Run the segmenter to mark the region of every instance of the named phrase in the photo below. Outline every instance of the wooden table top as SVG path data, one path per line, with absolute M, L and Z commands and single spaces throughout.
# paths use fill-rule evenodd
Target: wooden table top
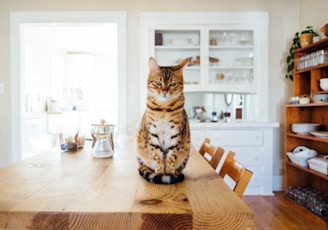
M 46 152 L 36 156 L 0 169 L 0 229 L 116 229 L 171 229 L 253 229 L 253 213 L 231 190 L 194 148 L 191 149 L 191 156 L 184 171 L 185 179 L 182 183 L 171 185 L 158 185 L 149 183 L 139 176 L 137 169 L 138 165 L 133 144 L 133 137 L 120 137 L 113 158 L 97 159 L 91 157 L 91 147 L 88 142 L 82 150 L 71 153 L 61 153 L 59 149 Z

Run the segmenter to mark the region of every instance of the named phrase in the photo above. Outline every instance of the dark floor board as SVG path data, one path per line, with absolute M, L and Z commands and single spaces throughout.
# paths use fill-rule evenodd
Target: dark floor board
M 285 197 L 285 194 L 282 192 L 276 192 L 274 196 L 245 196 L 241 199 L 251 208 L 254 213 L 255 230 L 273 230 L 277 229 L 282 230 L 321 230 L 328 228 L 310 213 L 308 211 L 301 208 L 292 201 Z

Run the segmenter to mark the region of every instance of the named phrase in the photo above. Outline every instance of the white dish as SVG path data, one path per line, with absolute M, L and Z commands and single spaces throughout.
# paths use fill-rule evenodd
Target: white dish
M 328 100 L 328 94 L 318 94 L 314 95 L 313 99 L 314 103 L 318 103 L 327 102 Z
M 304 167 L 308 166 L 308 160 L 316 156 L 316 154 L 314 155 L 309 154 L 308 156 L 304 155 L 303 156 L 299 154 L 290 152 L 287 152 L 287 155 L 292 162 L 299 165 Z
M 314 150 L 308 148 L 304 146 L 298 146 L 293 150 L 293 154 L 294 154 L 298 157 L 302 158 L 306 158 L 308 159 L 316 156 L 317 154 L 318 153 Z
M 323 90 L 328 90 L 328 83 L 326 82 L 320 82 L 320 88 Z
M 316 137 L 324 139 L 328 139 L 328 132 L 326 131 L 313 131 L 309 133 Z
M 249 40 L 241 40 L 238 42 L 242 45 L 246 46 L 247 45 L 251 45 L 251 41 Z
M 319 130 L 320 126 L 320 124 L 312 123 L 293 123 L 291 127 L 293 132 L 302 135 L 310 135 L 310 132 Z
M 308 166 L 307 159 L 303 159 L 299 158 L 296 156 L 291 152 L 287 152 L 287 154 L 290 160 L 294 163 L 304 167 Z
M 328 175 L 328 161 L 327 156 L 321 156 L 323 155 L 316 157 L 309 160 L 308 161 L 310 169 L 317 171 L 326 175 Z
M 303 166 L 308 166 L 308 162 L 307 161 L 312 158 L 317 156 L 317 152 L 304 146 L 298 146 L 292 151 L 294 152 L 287 152 L 287 154 L 289 158 L 293 163 Z
M 328 90 L 328 78 L 322 78 L 324 79 L 320 79 L 320 88 L 323 90 Z

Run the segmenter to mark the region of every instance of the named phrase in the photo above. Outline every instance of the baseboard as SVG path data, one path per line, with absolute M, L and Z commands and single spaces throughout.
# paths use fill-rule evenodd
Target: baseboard
M 283 189 L 283 176 L 281 175 L 277 176 L 273 176 L 273 191 L 282 191 Z

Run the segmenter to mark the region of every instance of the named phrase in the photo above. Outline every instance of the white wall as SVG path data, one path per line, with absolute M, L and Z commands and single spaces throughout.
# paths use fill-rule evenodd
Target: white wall
M 40 0 L 12 0 L 8 1 L 4 0 L 0 0 L 0 83 L 4 84 L 4 93 L 0 95 L 0 166 L 4 165 L 11 162 L 11 116 L 11 108 L 18 105 L 11 104 L 10 90 L 11 86 L 10 69 L 10 12 L 21 11 L 124 11 L 128 12 L 127 26 L 128 24 L 127 32 L 128 36 L 127 45 L 127 71 L 128 103 L 127 102 L 128 115 L 127 124 L 129 133 L 133 133 L 139 120 L 139 106 L 135 101 L 139 99 L 139 62 L 139 36 L 135 36 L 139 33 L 138 13 L 145 11 L 174 11 L 178 12 L 189 11 L 201 12 L 218 11 L 266 11 L 269 13 L 270 26 L 269 32 L 270 38 L 269 42 L 270 46 L 269 63 L 270 106 L 269 117 L 270 121 L 279 121 L 283 126 L 284 122 L 284 105 L 292 93 L 292 88 L 291 84 L 284 76 L 284 62 L 286 49 L 290 40 L 296 31 L 305 26 L 310 24 L 317 28 L 326 23 L 326 14 L 325 10 L 328 6 L 327 0 L 317 0 L 313 1 L 299 0 L 278 0 L 274 1 L 270 0 L 201 0 L 167 0 L 163 1 L 143 0 L 136 1 L 134 0 L 71 0 L 62 1 L 50 0 L 46 1 Z M 279 164 L 281 156 L 277 156 L 274 174 L 279 175 L 281 170 Z M 281 155 L 283 154 L 283 128 L 281 128 L 280 143 Z M 146 66 L 147 60 L 144 61 Z

